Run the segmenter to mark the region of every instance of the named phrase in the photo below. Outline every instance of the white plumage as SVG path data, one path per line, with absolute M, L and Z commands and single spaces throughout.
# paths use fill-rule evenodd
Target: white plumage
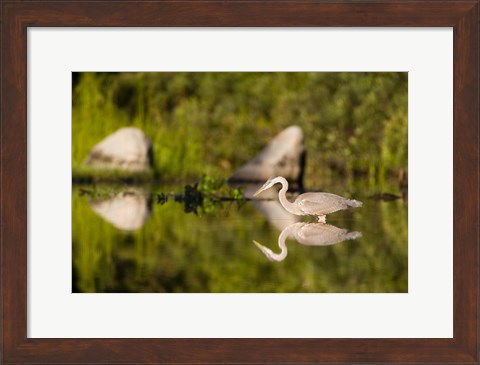
M 353 232 L 327 224 L 321 223 L 310 223 L 298 222 L 288 226 L 279 234 L 278 243 L 281 253 L 275 253 L 270 249 L 262 245 L 256 241 L 253 241 L 258 248 L 262 251 L 269 260 L 278 262 L 284 260 L 287 255 L 286 238 L 293 238 L 300 244 L 312 246 L 324 246 L 333 245 L 348 240 L 356 239 L 363 236 L 361 232 Z
M 319 222 L 325 222 L 325 215 L 338 211 L 362 206 L 362 202 L 345 198 L 334 194 L 321 192 L 304 193 L 298 196 L 292 204 L 286 197 L 286 192 L 288 189 L 288 183 L 286 179 L 280 176 L 279 177 L 271 178 L 253 195 L 256 196 L 279 182 L 283 186 L 279 192 L 279 200 L 283 207 L 289 212 L 296 215 L 310 215 L 317 216 Z

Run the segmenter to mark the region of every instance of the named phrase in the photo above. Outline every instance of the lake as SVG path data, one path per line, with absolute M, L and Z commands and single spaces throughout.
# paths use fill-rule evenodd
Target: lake
M 395 184 L 384 183 L 380 188 L 362 181 L 358 183 L 332 183 L 322 185 L 321 190 L 363 201 L 363 207 L 335 213 L 327 216 L 327 226 L 316 222 L 312 217 L 298 217 L 287 213 L 279 203 L 274 190 L 259 197 L 273 200 L 237 200 L 185 199 L 185 184 L 113 185 L 74 185 L 72 193 L 72 262 L 73 268 L 72 291 L 84 293 L 116 292 L 121 293 L 332 293 L 408 292 L 408 209 L 407 200 Z M 279 239 L 281 232 L 286 249 L 280 250 Z M 247 187 L 245 196 L 249 197 L 256 187 Z

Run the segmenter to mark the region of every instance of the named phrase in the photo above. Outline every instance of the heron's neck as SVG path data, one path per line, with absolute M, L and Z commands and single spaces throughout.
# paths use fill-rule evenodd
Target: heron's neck
M 285 259 L 288 253 L 288 251 L 286 245 L 286 240 L 288 237 L 290 233 L 290 231 L 289 227 L 285 227 L 287 228 L 283 230 L 279 236 L 278 241 L 278 245 L 281 250 L 280 254 L 275 254 L 275 260 L 277 261 L 281 261 Z
M 280 254 L 275 254 L 275 259 L 276 261 L 280 261 L 284 260 L 288 253 L 288 251 L 286 245 L 286 240 L 291 236 L 293 232 L 298 231 L 298 229 L 302 227 L 305 224 L 302 222 L 298 222 L 290 225 L 283 229 L 279 236 L 278 241 L 278 245 L 281 250 Z
M 277 254 L 268 248 L 254 241 L 261 251 L 266 255 L 269 260 L 278 262 L 282 261 L 287 257 L 288 251 L 286 245 L 286 240 L 292 235 L 292 231 L 295 232 L 299 230 L 304 224 L 303 222 L 298 222 L 288 226 L 283 229 L 278 238 L 278 245 L 281 251 Z
M 295 205 L 295 204 L 290 202 L 286 197 L 286 192 L 288 189 L 288 182 L 284 179 L 277 181 L 282 184 L 282 188 L 279 192 L 279 200 L 283 207 L 289 212 L 297 215 L 302 213 Z

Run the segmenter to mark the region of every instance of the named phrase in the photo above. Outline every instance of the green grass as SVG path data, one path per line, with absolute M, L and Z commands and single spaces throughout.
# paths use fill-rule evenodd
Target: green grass
M 102 182 L 103 183 L 109 183 L 122 182 L 131 184 L 133 183 L 137 184 L 150 182 L 158 178 L 152 170 L 143 172 L 135 172 L 116 169 L 111 170 L 99 169 L 85 165 L 77 165 L 73 166 L 72 173 L 73 183 L 80 184 L 89 184 Z

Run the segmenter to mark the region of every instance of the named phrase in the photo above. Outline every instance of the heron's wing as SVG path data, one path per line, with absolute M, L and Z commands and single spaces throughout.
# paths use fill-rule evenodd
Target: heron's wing
M 305 193 L 297 197 L 295 203 L 305 214 L 312 215 L 324 215 L 348 208 L 351 206 L 348 204 L 349 200 L 340 196 L 334 194 L 326 193 Z
M 332 245 L 347 240 L 359 238 L 363 235 L 359 232 L 348 232 L 348 230 L 336 227 L 328 224 L 320 223 L 312 223 L 310 224 L 306 224 L 302 226 L 297 230 L 293 232 L 295 237 L 298 242 L 305 245 L 320 246 Z

